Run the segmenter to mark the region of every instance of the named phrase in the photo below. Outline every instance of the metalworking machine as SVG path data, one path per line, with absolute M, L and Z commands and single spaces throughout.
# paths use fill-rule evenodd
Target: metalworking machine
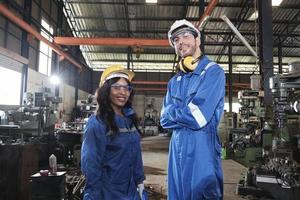
M 5 123 L 0 126 L 0 139 L 4 142 L 11 140 L 14 142 L 20 138 L 24 139 L 39 136 L 46 135 L 54 132 L 54 126 L 56 118 L 56 112 L 58 103 L 63 102 L 61 98 L 53 96 L 51 92 L 50 88 L 42 87 L 39 92 L 32 93 L 28 93 L 24 94 L 24 98 L 23 105 L 19 109 L 15 110 L 8 110 L 6 116 L 7 114 L 7 119 Z
M 292 63 L 290 67 L 289 73 L 285 75 L 277 75 L 270 78 L 270 88 L 272 92 L 273 102 L 274 126 L 272 132 L 272 141 L 268 144 L 264 145 L 261 163 L 256 166 L 247 172 L 247 178 L 239 183 L 237 190 L 239 194 L 246 194 L 250 191 L 252 191 L 254 195 L 266 195 L 272 198 L 282 200 L 294 200 L 299 199 L 300 193 L 300 144 L 299 117 L 300 107 L 299 103 L 300 99 L 300 63 Z
M 54 135 L 55 111 L 59 102 L 61 102 L 61 98 L 53 97 L 49 88 L 41 88 L 40 92 L 32 93 L 26 93 L 22 106 L 16 110 L 8 110 L 4 115 L 2 111 L 1 116 L 4 116 L 0 126 L 0 178 L 0 188 L 1 190 L 0 199 L 22 199 L 26 200 L 30 198 L 29 192 L 30 188 L 29 177 L 40 169 L 47 169 L 49 155 L 53 154 L 60 155 L 62 152 L 59 144 Z
M 158 112 L 154 107 L 155 100 L 154 98 L 151 98 L 147 99 L 147 107 L 145 108 L 144 115 L 144 120 L 142 126 L 142 131 L 144 135 L 149 136 L 158 135 L 159 131 L 159 125 L 158 127 L 159 121 L 159 116 Z
M 238 127 L 232 128 L 229 131 L 229 147 L 229 151 L 227 154 L 233 156 L 233 159 L 248 167 L 252 167 L 261 156 L 262 150 L 262 125 L 265 112 L 261 102 L 264 95 L 263 91 L 262 91 L 254 87 L 250 90 L 244 90 L 238 92 L 238 96 L 239 102 L 241 106 L 239 110 L 239 120 Z M 261 83 L 253 84 L 251 78 L 251 85 L 258 85 Z

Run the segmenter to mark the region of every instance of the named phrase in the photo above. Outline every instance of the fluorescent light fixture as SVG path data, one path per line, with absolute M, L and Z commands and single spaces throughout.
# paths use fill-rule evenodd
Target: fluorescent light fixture
M 54 75 L 55 76 L 51 76 L 50 79 L 50 81 L 53 85 L 57 85 L 61 82 L 60 81 L 59 77 Z
M 272 0 L 272 6 L 279 6 L 282 2 L 284 0 Z
M 258 11 L 256 11 L 247 19 L 253 21 L 257 19 L 258 17 Z
M 146 3 L 157 3 L 157 0 L 146 0 Z

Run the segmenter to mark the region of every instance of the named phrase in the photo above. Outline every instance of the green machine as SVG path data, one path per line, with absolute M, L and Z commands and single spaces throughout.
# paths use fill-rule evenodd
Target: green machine
M 255 165 L 262 157 L 263 153 L 262 146 L 263 148 L 263 141 L 269 138 L 264 134 L 268 132 L 263 129 L 262 125 L 265 114 L 265 109 L 261 105 L 261 101 L 264 95 L 262 90 L 243 90 L 238 92 L 238 97 L 241 107 L 239 110 L 239 124 L 237 128 L 232 128 L 229 132 L 230 150 L 229 155 L 236 161 L 247 167 L 251 167 Z

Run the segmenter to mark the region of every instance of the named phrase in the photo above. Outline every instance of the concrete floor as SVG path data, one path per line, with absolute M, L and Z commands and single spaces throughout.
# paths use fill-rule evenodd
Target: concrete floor
M 166 179 L 167 173 L 168 153 L 169 137 L 159 136 L 152 137 L 147 137 L 142 139 L 143 156 L 144 166 L 146 177 L 145 185 L 149 192 L 149 200 L 165 200 L 167 192 Z M 224 200 L 242 200 L 243 198 L 235 194 L 235 189 L 237 183 L 241 177 L 241 174 L 245 172 L 246 168 L 236 162 L 232 160 L 223 160 L 224 184 Z

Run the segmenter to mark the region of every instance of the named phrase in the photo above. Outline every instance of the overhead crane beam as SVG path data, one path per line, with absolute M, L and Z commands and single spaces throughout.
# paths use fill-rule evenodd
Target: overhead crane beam
M 112 46 L 148 46 L 165 47 L 169 47 L 169 43 L 167 39 L 154 39 L 132 38 L 84 38 L 64 37 L 55 37 L 53 41 L 57 44 L 66 45 L 91 45 Z M 211 0 L 208 5 L 204 13 L 199 21 L 196 26 L 197 27 L 209 16 L 218 2 L 218 0 Z M 128 22 L 128 18 L 126 21 Z
M 76 37 L 78 38 L 70 37 L 55 37 L 53 41 L 57 44 L 66 45 L 91 45 L 112 46 L 150 46 L 165 47 L 169 47 L 169 44 L 168 40 L 164 39 L 150 39 L 130 38 L 82 38 Z

